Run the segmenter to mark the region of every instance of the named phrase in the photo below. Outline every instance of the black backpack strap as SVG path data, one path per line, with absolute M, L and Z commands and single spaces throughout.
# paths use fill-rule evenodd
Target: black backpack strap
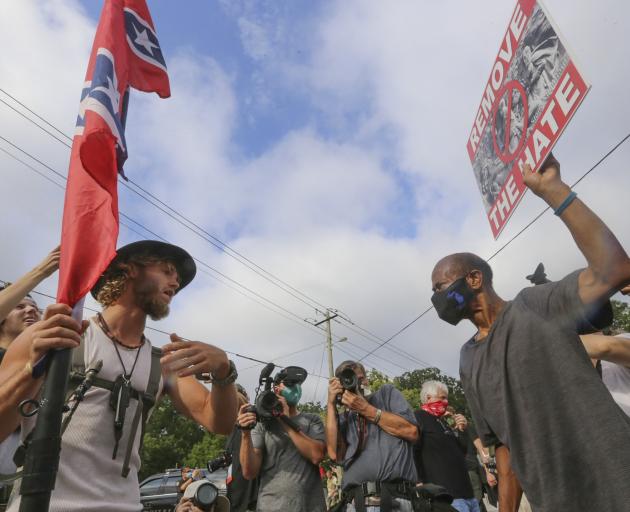
M 75 389 L 83 380 L 85 377 L 86 368 L 85 361 L 85 337 L 83 334 L 80 344 L 72 350 L 72 359 L 68 386 L 66 392 L 66 402 L 69 400 Z
M 141 419 L 142 421 L 140 446 L 142 446 L 146 424 L 150 410 L 155 405 L 161 376 L 161 368 L 160 359 L 162 355 L 162 350 L 157 347 L 151 347 L 151 366 L 146 391 L 139 397 L 135 413 L 132 422 L 121 475 L 126 478 L 130 470 L 129 464 L 137 431 Z

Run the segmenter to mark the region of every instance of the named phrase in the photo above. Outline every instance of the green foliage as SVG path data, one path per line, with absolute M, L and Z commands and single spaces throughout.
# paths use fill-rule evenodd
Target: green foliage
M 627 303 L 615 300 L 611 300 L 614 315 L 614 319 L 610 329 L 612 333 L 625 332 L 630 332 L 630 305 Z
M 205 468 L 209 460 L 214 458 L 221 454 L 224 450 L 226 438 L 225 436 L 211 434 L 205 431 L 202 439 L 193 445 L 188 454 L 184 460 L 184 465 L 190 467 Z
M 306 413 L 311 413 L 319 415 L 323 419 L 325 416 L 326 410 L 324 406 L 319 402 L 307 402 L 303 403 L 300 403 L 298 407 L 299 412 Z
M 463 389 L 459 380 L 444 374 L 437 368 L 431 367 L 407 372 L 400 376 L 394 379 L 394 385 L 403 392 L 413 409 L 418 409 L 420 401 L 420 390 L 424 382 L 432 380 L 436 380 L 445 383 L 449 390 L 449 404 L 453 406 L 457 412 L 462 413 L 469 417 L 471 416 L 465 398 Z
M 386 375 L 382 373 L 375 369 L 372 369 L 367 372 L 367 377 L 369 384 L 370 388 L 373 392 L 376 391 L 386 383 L 392 383 L 391 379 Z
M 153 474 L 162 472 L 166 469 L 184 465 L 194 465 L 198 467 L 205 467 L 208 459 L 217 455 L 222 448 L 225 441 L 224 437 L 209 433 L 193 421 L 185 417 L 176 411 L 169 397 L 165 397 L 155 408 L 147 426 L 141 456 L 142 465 L 139 475 L 141 480 Z

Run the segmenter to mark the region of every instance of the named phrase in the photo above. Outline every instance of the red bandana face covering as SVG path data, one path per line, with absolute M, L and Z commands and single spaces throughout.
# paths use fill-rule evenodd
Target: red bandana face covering
M 436 417 L 440 417 L 444 415 L 448 406 L 448 400 L 444 399 L 445 400 L 439 400 L 424 404 L 421 405 L 421 409 Z

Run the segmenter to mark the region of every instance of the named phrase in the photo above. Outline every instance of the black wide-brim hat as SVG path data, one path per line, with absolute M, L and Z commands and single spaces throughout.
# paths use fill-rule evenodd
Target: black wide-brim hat
M 277 384 L 283 382 L 287 385 L 291 386 L 297 384 L 302 384 L 306 379 L 308 374 L 305 369 L 297 366 L 287 366 L 280 371 L 274 378 L 274 383 Z
M 131 243 L 119 248 L 115 257 L 110 263 L 108 268 L 115 264 L 128 261 L 133 256 L 139 254 L 147 255 L 155 257 L 161 260 L 172 262 L 177 271 L 179 279 L 179 286 L 175 293 L 177 293 L 184 288 L 192 281 L 196 274 L 196 265 L 194 260 L 188 252 L 177 246 L 160 241 L 150 240 L 144 240 Z M 96 298 L 100 290 L 105 283 L 104 277 L 107 270 L 98 280 L 91 290 L 92 297 Z

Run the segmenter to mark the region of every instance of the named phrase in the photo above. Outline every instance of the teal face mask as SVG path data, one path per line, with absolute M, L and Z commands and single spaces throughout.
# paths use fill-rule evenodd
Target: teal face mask
M 285 398 L 289 406 L 296 406 L 300 400 L 302 393 L 302 389 L 300 384 L 296 384 L 292 386 L 287 386 L 285 383 L 285 387 L 281 391 L 281 396 Z

